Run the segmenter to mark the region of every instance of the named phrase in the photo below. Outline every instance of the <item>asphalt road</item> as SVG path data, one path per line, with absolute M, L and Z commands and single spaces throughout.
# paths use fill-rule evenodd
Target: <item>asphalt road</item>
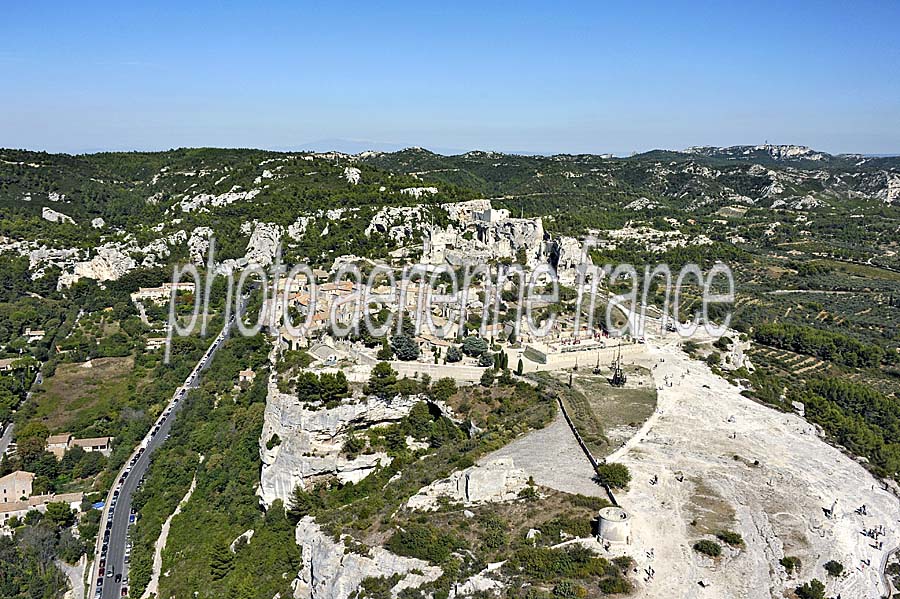
M 0 438 L 0 458 L 5 453 L 13 438 L 14 422 L 9 422 Z M 43 380 L 42 373 L 39 371 L 33 383 L 32 387 L 42 384 Z M 30 389 L 26 396 L 26 400 L 31 397 L 32 392 Z
M 11 441 L 13 435 L 14 423 L 10 422 L 6 427 L 0 440 L 0 457 L 5 453 L 8 446 Z
M 171 402 L 120 473 L 116 484 L 109 494 L 101 523 L 91 579 L 92 586 L 86 596 L 102 599 L 122 598 L 123 582 L 115 580 L 120 574 L 124 578 L 126 571 L 124 562 L 133 495 L 149 466 L 152 453 L 165 442 L 177 413 L 181 408 L 188 389 L 198 385 L 201 373 L 211 362 L 215 353 L 228 336 L 236 318 L 232 317 L 210 346 L 181 387 L 175 393 Z M 246 299 L 241 306 L 241 313 L 245 307 Z

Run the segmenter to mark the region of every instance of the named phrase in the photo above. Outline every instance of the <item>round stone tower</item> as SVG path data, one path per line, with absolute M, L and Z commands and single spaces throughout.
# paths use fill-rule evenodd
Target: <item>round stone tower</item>
M 599 510 L 599 517 L 598 538 L 601 542 L 606 541 L 610 542 L 630 544 L 631 540 L 629 516 L 626 511 L 618 507 L 607 507 Z

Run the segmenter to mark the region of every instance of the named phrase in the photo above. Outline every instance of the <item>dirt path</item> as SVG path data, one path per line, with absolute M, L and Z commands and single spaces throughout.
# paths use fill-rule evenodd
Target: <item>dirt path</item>
M 69 581 L 70 588 L 65 595 L 66 599 L 84 599 L 84 574 L 86 561 L 86 557 L 84 555 L 75 566 L 70 565 L 60 560 L 54 560 L 57 567 L 65 574 Z
M 152 573 L 151 579 L 140 599 L 148 599 L 151 594 L 158 595 L 158 589 L 162 566 L 162 552 L 166 545 L 168 535 L 173 518 L 179 514 L 182 508 L 189 500 L 196 487 L 196 474 L 187 492 L 171 515 L 166 520 L 162 526 L 160 535 L 155 544 Z

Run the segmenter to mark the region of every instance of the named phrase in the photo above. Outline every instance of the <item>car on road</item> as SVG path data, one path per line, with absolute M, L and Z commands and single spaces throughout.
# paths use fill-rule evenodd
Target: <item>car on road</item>
M 115 575 L 115 582 L 118 583 L 121 581 L 122 577 L 121 573 Z

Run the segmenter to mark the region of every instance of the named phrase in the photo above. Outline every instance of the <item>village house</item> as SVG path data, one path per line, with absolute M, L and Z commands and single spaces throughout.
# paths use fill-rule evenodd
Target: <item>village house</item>
M 138 302 L 144 300 L 148 300 L 161 303 L 169 299 L 174 288 L 175 292 L 188 292 L 193 293 L 195 289 L 194 283 L 190 282 L 179 282 L 174 285 L 167 282 L 158 287 L 146 288 L 141 287 L 135 292 L 130 295 L 133 302 Z
M 35 510 L 41 513 L 45 513 L 47 509 L 47 505 L 51 503 L 66 503 L 72 509 L 80 511 L 82 501 L 84 496 L 82 492 L 53 495 L 46 495 L 32 496 L 25 500 L 4 503 L 0 502 L 0 524 L 5 524 L 10 519 L 14 517 L 21 519 L 25 517 L 29 511 Z
M 33 482 L 36 474 L 23 471 L 16 471 L 1 478 L 0 479 L 0 503 L 9 503 L 24 500 L 31 496 Z
M 109 456 L 111 452 L 111 437 L 100 437 L 94 438 L 76 439 L 69 433 L 59 433 L 61 434 L 51 435 L 47 440 L 46 450 L 50 452 L 55 456 L 57 460 L 61 460 L 67 451 L 76 447 L 80 447 L 86 452 L 99 452 L 105 456 Z
M 33 343 L 41 340 L 45 337 L 46 333 L 45 331 L 40 329 L 34 330 L 30 328 L 26 328 L 24 333 L 27 343 Z
M 52 435 L 47 438 L 46 445 L 46 450 L 54 455 L 57 460 L 61 460 L 68 449 L 69 449 L 72 435 L 68 433 L 62 433 L 60 434 Z

